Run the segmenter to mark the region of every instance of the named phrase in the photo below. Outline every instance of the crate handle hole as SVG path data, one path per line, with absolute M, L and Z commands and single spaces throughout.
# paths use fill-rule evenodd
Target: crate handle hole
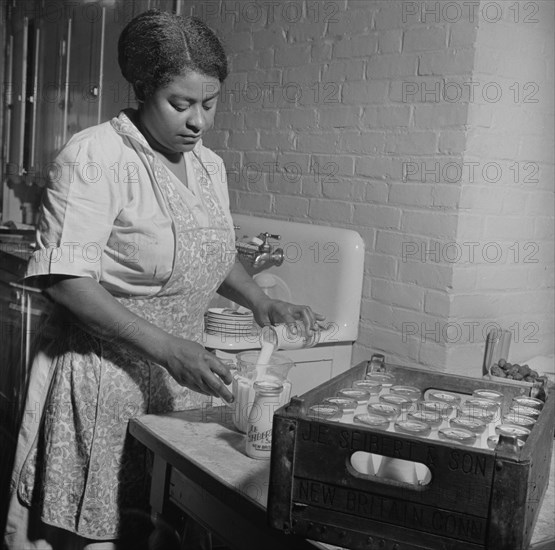
M 382 455 L 363 451 L 357 451 L 350 456 L 350 464 L 355 472 L 361 476 L 370 477 L 375 481 L 403 483 L 416 487 L 425 486 L 431 482 L 432 478 L 431 472 L 425 464 Z

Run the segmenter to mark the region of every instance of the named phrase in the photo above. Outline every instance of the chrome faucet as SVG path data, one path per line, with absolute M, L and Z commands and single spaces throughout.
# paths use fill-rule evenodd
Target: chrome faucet
M 283 249 L 275 247 L 267 241 L 270 239 L 279 240 L 281 235 L 274 235 L 266 232 L 260 234 L 249 242 L 236 241 L 236 248 L 240 259 L 243 264 L 251 274 L 257 272 L 267 269 L 273 266 L 279 266 L 283 263 L 284 257 Z

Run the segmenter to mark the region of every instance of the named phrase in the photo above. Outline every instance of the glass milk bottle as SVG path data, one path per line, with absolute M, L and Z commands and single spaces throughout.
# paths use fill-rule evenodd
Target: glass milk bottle
M 264 380 L 254 382 L 253 387 L 255 394 L 254 402 L 250 411 L 247 424 L 246 445 L 246 453 L 249 457 L 257 459 L 269 459 L 271 455 L 273 417 L 275 410 L 281 406 L 280 400 L 280 396 L 283 390 L 283 385 L 279 382 Z
M 266 381 L 282 383 L 283 389 L 280 398 L 281 406 L 289 401 L 292 386 L 287 374 L 295 364 L 285 355 L 278 353 L 273 353 L 260 364 L 260 353 L 256 350 L 241 351 L 237 356 L 237 369 L 233 376 L 232 390 L 235 400 L 233 406 L 233 423 L 238 430 L 245 433 L 247 429 L 248 417 L 255 398 L 254 383 L 258 381 Z
M 262 327 L 260 334 L 260 343 L 262 348 L 269 347 L 276 350 L 290 350 L 308 348 L 313 347 L 319 343 L 321 338 L 321 332 L 319 328 L 312 331 L 310 335 L 302 321 L 296 321 L 294 327 L 293 331 L 291 326 L 285 324 L 269 325 Z

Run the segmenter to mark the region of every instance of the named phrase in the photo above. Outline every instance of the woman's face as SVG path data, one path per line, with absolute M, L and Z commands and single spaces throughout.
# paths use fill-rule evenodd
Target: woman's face
M 140 122 L 147 134 L 147 139 L 153 148 L 167 155 L 191 151 L 202 136 L 213 125 L 217 101 L 221 86 L 218 79 L 194 71 L 190 71 L 183 75 L 177 76 L 166 86 L 159 89 L 142 104 L 140 110 Z

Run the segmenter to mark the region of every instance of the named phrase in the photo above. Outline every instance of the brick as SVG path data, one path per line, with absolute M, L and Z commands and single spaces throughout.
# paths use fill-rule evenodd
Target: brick
M 407 155 L 425 155 L 437 152 L 437 141 L 438 137 L 435 132 L 427 131 L 419 131 L 413 130 L 403 134 L 388 134 L 385 149 L 385 153 L 401 153 Z
M 453 296 L 452 311 L 452 315 L 457 318 L 480 319 L 498 319 L 498 315 L 501 311 L 502 296 L 490 293 L 486 295 L 481 294 L 462 294 Z
M 528 264 L 527 269 L 528 279 L 526 283 L 526 288 L 533 289 L 533 288 L 544 289 L 548 289 L 553 287 L 553 273 L 552 269 L 547 269 L 542 265 L 536 265 Z M 549 246 L 553 247 L 555 243 L 551 242 Z
M 297 154 L 293 152 L 285 151 L 284 152 L 280 151 L 277 158 L 280 170 L 284 170 L 287 166 L 291 172 L 296 171 L 302 176 L 308 173 L 308 168 L 310 160 L 310 156 L 307 154 Z
M 346 12 L 337 13 L 328 24 L 328 29 L 327 34 L 331 36 L 356 35 L 370 31 L 372 27 L 372 16 L 371 3 L 366 2 L 356 7 L 349 6 Z
M 460 207 L 473 212 L 480 212 L 495 214 L 501 214 L 501 209 L 500 195 L 501 189 L 497 186 L 472 186 L 464 185 L 461 189 Z
M 554 197 L 553 192 L 549 192 L 537 190 L 533 192 L 527 192 L 526 195 L 527 195 L 525 211 L 527 215 L 534 216 L 545 216 L 554 217 Z
M 402 231 L 413 234 L 454 240 L 456 236 L 457 224 L 457 215 L 450 213 L 446 213 L 431 211 L 412 211 L 404 210 L 400 227 Z
M 247 192 L 237 192 L 237 202 L 241 205 L 241 211 L 250 214 L 254 212 L 261 213 L 270 213 L 272 209 L 272 196 L 268 194 L 263 194 Z
M 411 262 L 399 263 L 399 272 L 398 277 L 401 282 L 417 285 L 421 288 L 440 290 L 445 290 L 451 286 L 452 271 L 451 266 L 433 263 Z
M 364 199 L 367 202 L 372 202 L 381 204 L 385 204 L 388 200 L 389 188 L 388 184 L 378 181 L 364 181 L 366 188 Z
M 339 140 L 340 136 L 335 134 L 325 133 L 315 134 L 317 133 L 301 133 L 298 138 L 297 149 L 300 152 L 306 152 L 310 153 L 314 152 L 319 153 L 328 153 L 331 151 L 337 151 L 338 149 Z
M 356 158 L 355 165 L 355 173 L 356 175 L 369 177 L 375 179 L 383 179 L 387 180 L 392 179 L 397 180 L 401 180 L 401 160 L 396 157 L 385 157 L 381 156 L 377 157 L 366 156 Z
M 455 24 L 450 25 L 449 30 L 449 48 L 458 48 L 471 47 L 475 45 L 478 29 L 478 24 L 473 24 L 468 20 L 466 21 L 460 21 Z
M 245 128 L 244 119 L 244 113 L 240 112 L 225 112 L 217 111 L 214 126 L 219 129 L 242 130 Z
M 333 46 L 331 42 L 326 42 L 322 41 L 311 45 L 311 51 L 310 58 L 311 62 L 315 62 L 320 63 L 330 61 L 332 57 Z
M 467 141 L 466 130 L 444 130 L 439 133 L 438 149 L 441 154 L 461 154 L 465 152 Z
M 443 96 L 444 86 L 443 79 L 436 77 L 407 77 L 403 79 L 396 79 L 391 81 L 388 96 L 391 101 L 410 104 L 413 103 L 439 103 L 444 101 Z
M 331 181 L 324 179 L 322 182 L 322 189 L 324 198 L 342 200 L 340 201 L 359 202 L 364 200 L 366 186 L 364 182 L 341 179 L 335 179 L 335 181 Z
M 332 56 L 336 59 L 344 58 L 363 57 L 367 57 L 377 52 L 378 36 L 376 32 L 371 34 L 364 34 L 351 37 L 341 37 L 334 45 Z
M 441 342 L 441 328 L 442 320 L 427 314 L 420 310 L 415 310 L 399 308 L 395 308 L 393 312 L 393 326 L 400 334 L 405 341 L 412 338 L 421 343 L 430 342 Z
M 420 249 L 427 247 L 427 239 L 417 236 L 409 235 L 395 231 L 379 230 L 377 233 L 375 250 L 380 253 L 400 257 L 402 262 L 408 261 L 410 259 L 418 259 L 420 256 Z
M 436 184 L 432 191 L 432 204 L 433 206 L 459 210 L 460 205 L 461 189 L 459 185 L 447 184 L 446 185 L 440 184 Z
M 477 285 L 477 267 L 473 265 L 464 266 L 458 265 L 453 269 L 452 276 L 452 286 L 451 293 L 468 292 L 474 290 Z
M 249 187 L 247 179 L 243 175 L 240 170 L 237 170 L 234 168 L 228 170 L 227 175 L 228 187 L 230 190 L 241 191 L 248 191 Z
M 344 155 L 335 155 L 313 154 L 310 161 L 310 170 L 316 177 L 320 177 L 324 181 L 331 181 L 337 178 L 337 176 L 353 176 L 354 172 L 354 158 Z
M 493 114 L 494 110 L 494 106 L 490 104 L 482 105 L 475 103 L 473 103 L 468 106 L 468 118 L 467 122 L 469 126 L 474 127 L 484 127 L 488 128 L 492 126 Z
M 519 189 L 510 182 L 504 182 L 504 186 L 507 190 L 503 197 L 503 200 L 501 204 L 501 214 L 510 216 L 522 214 L 522 205 L 525 204 L 527 198 L 530 193 L 530 190 L 523 190 Z
M 321 40 L 326 35 L 326 26 L 325 21 L 321 20 L 322 21 L 310 22 L 304 21 L 288 25 L 287 34 L 288 42 L 291 44 L 295 44 Z M 302 6 L 299 6 L 302 13 Z
M 328 81 L 329 82 L 320 81 L 305 87 L 304 92 L 298 103 L 302 106 L 339 106 L 341 99 L 340 93 L 341 89 L 341 83 Z
M 555 166 L 551 163 L 541 161 L 543 162 L 536 162 L 529 165 L 522 165 L 521 177 L 520 181 L 522 185 L 533 189 L 546 190 L 553 190 L 553 181 L 555 181 Z
M 239 132 L 233 131 L 230 132 L 228 143 L 229 147 L 239 150 L 250 150 L 258 148 L 258 133 L 253 130 L 248 130 Z
M 403 37 L 403 52 L 427 51 L 434 50 L 439 50 L 445 48 L 447 43 L 446 30 L 442 27 L 428 27 L 424 28 L 418 28 L 405 30 Z
M 262 69 L 271 69 L 274 65 L 275 53 L 275 49 L 265 49 L 263 50 L 259 50 L 259 67 Z
M 308 217 L 309 203 L 308 199 L 296 196 L 296 197 L 283 196 L 277 195 L 275 198 L 275 214 L 282 215 L 289 217 L 303 218 L 305 219 Z
M 258 51 L 248 51 L 239 53 L 233 55 L 230 60 L 230 71 L 232 72 L 247 71 L 258 63 L 259 53 Z
M 408 183 L 398 183 L 396 182 L 391 184 L 390 189 L 388 203 L 398 205 L 421 206 L 427 206 L 431 204 L 432 200 L 432 194 L 433 186 L 429 184 L 419 183 L 414 184 Z
M 450 301 L 450 295 L 444 292 L 433 290 L 427 290 L 424 299 L 424 312 L 436 316 L 445 318 L 449 316 L 451 299 Z
M 485 233 L 491 240 L 499 239 L 508 240 L 506 239 L 518 241 L 522 239 L 525 235 L 533 235 L 533 219 L 528 217 L 523 216 L 517 217 L 516 216 L 510 217 L 509 216 L 499 217 L 488 216 L 486 219 Z
M 539 135 L 535 136 L 528 136 L 520 141 L 519 150 L 519 154 L 517 158 L 521 158 L 531 160 L 553 159 L 553 152 L 555 149 L 555 144 L 552 139 L 548 139 L 546 135 L 542 136 Z
M 300 67 L 287 68 L 283 70 L 282 77 L 283 86 L 285 86 L 289 83 L 295 83 L 303 87 L 309 87 L 320 81 L 320 64 L 307 64 Z
M 245 127 L 248 129 L 268 129 L 277 127 L 278 113 L 274 110 L 256 110 L 254 111 L 247 111 L 245 114 Z
M 361 59 L 346 59 L 348 60 L 334 61 L 328 64 L 325 64 L 322 68 L 322 80 L 325 81 L 338 82 L 346 80 L 362 80 L 364 76 L 365 60 Z
M 389 85 L 387 81 L 373 80 L 375 81 L 351 82 L 347 82 L 342 85 L 342 90 L 341 99 L 343 104 L 347 104 L 362 105 L 376 103 L 385 103 L 389 89 Z
M 386 78 L 410 76 L 417 76 L 418 59 L 418 55 L 403 54 L 399 53 L 381 54 L 372 55 L 368 60 L 366 74 L 367 79 L 380 78 Z
M 300 176 L 298 177 L 286 176 L 283 172 L 278 172 L 273 174 L 265 174 L 266 187 L 268 191 L 275 194 L 275 203 L 277 206 L 277 198 L 282 197 L 291 196 L 300 200 L 301 188 L 301 180 Z M 306 211 L 308 211 L 308 199 L 302 199 L 307 202 Z
M 383 153 L 386 136 L 384 132 L 363 131 L 358 132 L 354 131 L 345 131 L 341 133 L 339 148 L 340 151 L 349 153 L 350 154 L 369 154 L 373 155 Z
M 402 30 L 398 29 L 393 29 L 391 30 L 384 30 L 379 33 L 378 40 L 378 52 L 383 54 L 388 53 L 400 53 L 402 46 Z
M 414 285 L 391 281 L 389 280 L 376 278 L 373 282 L 372 293 L 373 298 L 385 303 L 409 309 L 418 311 L 422 310 L 424 301 L 424 290 Z
M 321 179 L 317 178 L 313 176 L 303 176 L 301 179 L 301 190 L 302 196 L 307 197 L 313 197 L 322 198 L 322 184 Z
M 476 215 L 463 209 L 459 211 L 458 228 L 458 232 L 457 236 L 459 240 L 468 241 L 479 241 L 485 233 L 485 220 L 483 214 Z
M 392 280 L 396 279 L 397 273 L 397 266 L 398 260 L 394 257 L 381 254 L 369 253 L 367 256 L 367 261 L 365 262 L 368 267 L 368 272 L 371 277 L 375 277 Z
M 480 281 L 481 285 L 485 288 L 490 288 L 494 289 L 498 288 L 501 280 L 502 280 L 503 290 L 518 290 L 527 288 L 528 272 L 528 265 L 512 266 L 508 265 L 501 272 L 495 265 L 493 269 L 485 270 L 481 270 Z
M 234 164 L 239 164 L 241 160 L 241 154 L 236 151 L 232 151 L 227 148 L 224 150 L 217 150 L 216 152 L 222 159 L 227 170 Z
M 393 309 L 390 305 L 381 303 L 375 300 L 369 299 L 363 299 L 361 305 L 361 317 L 364 319 L 384 328 L 393 329 L 392 325 Z
M 554 221 L 552 217 L 535 217 L 534 221 L 533 239 L 541 242 L 544 240 L 551 239 L 555 232 L 555 228 Z
M 445 51 L 430 53 L 425 53 L 421 55 L 418 67 L 418 75 L 469 75 L 469 79 L 474 67 L 474 63 L 475 49 L 458 49 L 454 51 Z
M 229 133 L 228 131 L 216 130 L 211 130 L 204 140 L 209 148 L 218 149 L 226 147 L 227 145 Z
M 255 2 L 239 2 L 227 1 L 221 3 L 221 21 L 224 27 L 228 27 L 232 23 L 234 31 L 241 31 L 250 30 L 255 31 L 265 28 L 268 18 L 268 10 L 265 10 L 263 5 L 260 5 Z
M 254 165 L 247 165 L 239 174 L 239 178 L 242 183 L 242 188 L 248 189 L 248 191 L 256 193 L 264 193 L 268 192 L 266 174 L 262 171 L 260 166 Z
M 262 172 L 269 172 L 274 171 L 277 164 L 277 156 L 276 152 L 258 151 L 245 151 L 243 154 L 243 169 L 248 165 L 252 165 L 256 167 L 256 169 Z
M 492 161 L 498 158 L 518 158 L 518 140 L 516 136 L 505 135 L 480 129 L 476 129 L 473 133 L 469 135 L 467 141 L 466 154 L 472 156 L 481 157 L 486 150 L 488 155 L 488 160 Z
M 443 344 L 438 344 L 431 342 L 425 342 L 421 345 L 418 357 L 419 363 L 420 364 L 428 368 L 435 370 L 439 372 L 443 372 L 445 368 L 444 366 L 446 362 L 447 350 Z
M 384 229 L 399 229 L 402 212 L 401 209 L 390 206 L 369 204 L 354 204 L 354 212 L 353 221 L 355 225 L 367 226 Z
M 400 173 L 403 175 L 399 178 L 404 182 L 441 183 L 445 177 L 452 182 L 457 182 L 461 180 L 462 176 L 461 168 L 462 162 L 457 158 L 450 158 L 434 156 L 429 157 L 425 156 L 411 157 L 399 159 L 401 166 Z
M 279 112 L 279 122 L 277 126 L 280 128 L 307 129 L 316 128 L 317 124 L 317 118 L 316 120 L 317 111 L 313 108 L 296 108 L 295 107 L 288 109 L 281 109 Z
M 337 223 L 342 225 L 351 221 L 352 216 L 351 212 L 352 208 L 351 204 L 345 202 L 320 199 L 312 198 L 314 199 L 310 199 L 309 214 L 310 218 L 315 220 L 324 221 L 327 223 Z
M 276 66 L 287 67 L 292 67 L 303 66 L 309 64 L 311 47 L 308 45 L 302 44 L 304 45 L 291 45 L 286 48 L 275 50 L 275 62 Z
M 261 130 L 259 134 L 260 147 L 263 149 L 273 149 L 288 150 L 294 148 L 295 134 L 290 131 L 279 131 L 274 129 L 266 132 Z
M 464 126 L 467 122 L 469 106 L 461 103 L 453 105 L 442 103 L 436 104 L 418 104 L 414 106 L 414 125 L 418 128 L 434 129 L 457 126 Z
M 406 21 L 403 23 L 402 12 L 402 4 L 395 2 L 380 2 L 379 8 L 374 17 L 374 26 L 378 31 L 385 30 L 398 29 L 407 25 Z

